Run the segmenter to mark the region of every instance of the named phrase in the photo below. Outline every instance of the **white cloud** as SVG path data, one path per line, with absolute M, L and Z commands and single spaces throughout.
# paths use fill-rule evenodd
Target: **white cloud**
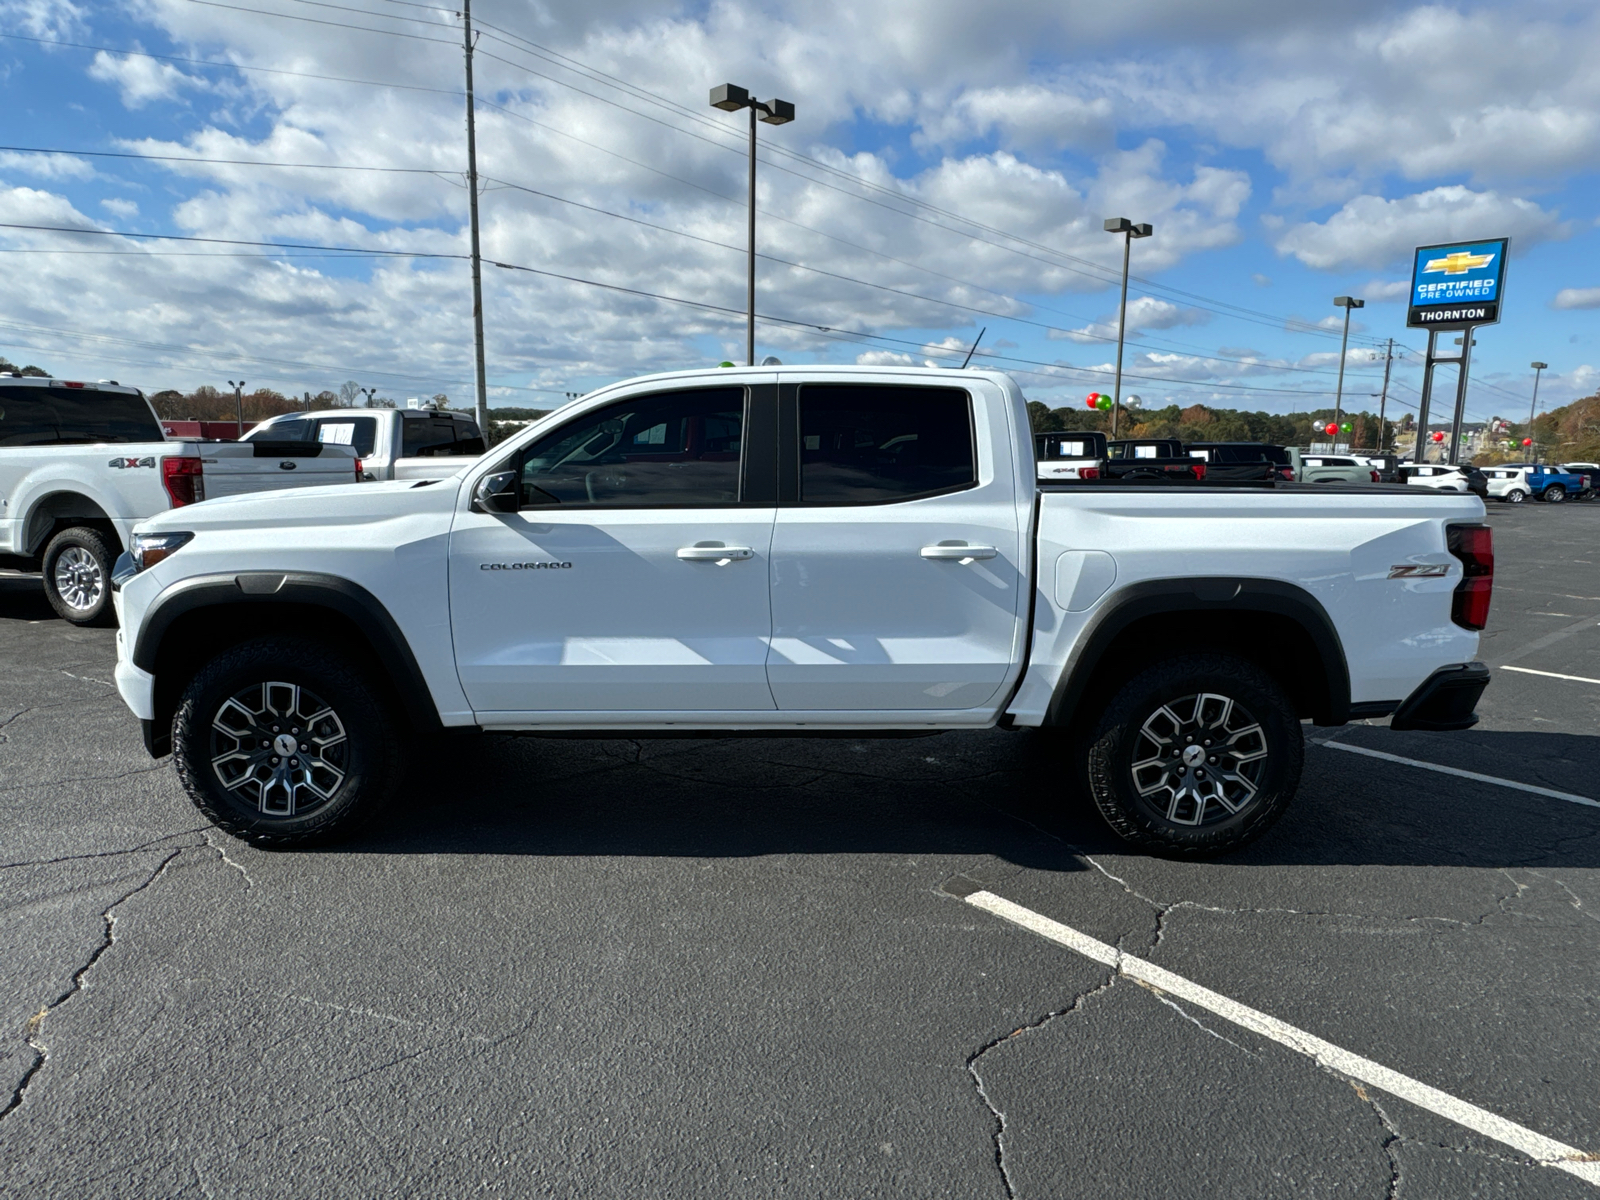
M 1410 291 L 1410 282 L 1403 280 L 1372 280 L 1359 289 L 1358 296 L 1371 302 L 1387 302 L 1406 298 Z
M 107 198 L 100 201 L 100 205 L 115 216 L 126 220 L 138 216 L 139 208 L 136 202 L 122 198 Z
M 1523 250 L 1528 244 L 1567 237 L 1570 226 L 1529 200 L 1476 191 L 1453 184 L 1393 200 L 1367 194 L 1350 201 L 1323 223 L 1309 222 L 1287 228 L 1276 240 L 1276 249 L 1313 268 L 1332 271 L 1359 267 L 1379 269 L 1408 260 L 1415 246 L 1458 239 L 1512 236 Z
M 97 53 L 88 71 L 92 79 L 119 87 L 124 106 L 135 110 L 153 101 L 176 99 L 183 88 L 205 88 L 205 81 L 187 74 L 170 64 L 150 58 L 132 55 L 117 57 L 102 51 Z
M 1600 308 L 1600 287 L 1595 288 L 1565 288 L 1560 290 L 1550 304 L 1552 308 L 1568 310 Z
M 1268 276 L 1262 273 L 1252 273 L 1251 278 L 1252 282 L 1258 286 L 1263 288 L 1272 286 L 1273 280 Z
M 1159 330 L 1206 324 L 1213 314 L 1205 310 L 1179 305 L 1150 296 L 1140 296 L 1129 301 L 1127 311 L 1127 336 L 1135 339 L 1143 330 Z M 1068 339 L 1080 342 L 1102 342 L 1117 337 L 1117 313 L 1112 313 L 1091 325 L 1071 330 L 1050 330 L 1047 335 L 1053 339 Z
M 67 154 L 24 154 L 6 151 L 0 153 L 0 170 L 22 173 L 49 180 L 69 179 L 84 180 L 94 177 L 96 173 L 92 164 L 81 158 Z

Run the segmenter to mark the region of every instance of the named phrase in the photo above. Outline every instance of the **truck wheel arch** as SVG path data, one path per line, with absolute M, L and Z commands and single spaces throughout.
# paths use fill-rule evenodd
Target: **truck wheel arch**
M 39 553 L 57 532 L 73 526 L 84 526 L 95 529 L 108 539 L 113 549 L 119 552 L 125 548 L 113 521 L 102 505 L 83 493 L 68 491 L 54 491 L 39 497 L 33 501 L 22 521 L 23 539 L 22 552 L 30 556 Z
M 1349 669 L 1338 633 L 1321 602 L 1303 588 L 1279 581 L 1242 577 L 1198 577 L 1138 582 L 1112 593 L 1070 657 L 1044 722 L 1050 726 L 1073 726 L 1083 705 L 1131 671 L 1174 654 L 1211 650 L 1233 653 L 1256 662 L 1274 676 L 1294 700 L 1301 715 L 1322 726 L 1346 724 L 1351 710 Z
M 386 608 L 366 589 L 338 576 L 305 572 L 252 572 L 198 576 L 182 580 L 163 591 L 149 607 L 130 657 L 134 665 L 156 676 L 155 716 L 147 731 L 147 747 L 158 756 L 170 751 L 170 721 L 184 686 L 209 656 L 258 634 L 290 630 L 340 635 L 376 669 L 381 681 L 388 683 L 414 730 L 431 731 L 441 728 L 438 711 L 410 645 Z

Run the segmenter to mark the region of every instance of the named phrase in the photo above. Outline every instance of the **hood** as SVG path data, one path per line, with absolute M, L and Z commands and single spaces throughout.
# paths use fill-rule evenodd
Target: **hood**
M 453 477 L 431 482 L 405 480 L 343 484 L 257 492 L 218 498 L 162 512 L 136 525 L 136 532 L 296 526 L 315 527 L 383 521 L 415 513 L 453 509 L 463 480 Z

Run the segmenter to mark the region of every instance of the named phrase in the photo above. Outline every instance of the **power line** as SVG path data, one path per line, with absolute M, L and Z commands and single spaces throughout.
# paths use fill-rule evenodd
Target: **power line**
M 0 222 L 0 228 L 87 235 L 114 236 L 141 239 L 321 251 L 329 253 L 346 253 L 367 257 L 419 259 L 466 259 L 467 255 L 455 253 L 386 250 L 367 248 L 355 248 L 296 243 L 282 243 L 185 235 L 155 234 L 91 228 L 54 226 Z
M 378 29 L 294 14 L 223 3 L 218 0 L 188 0 L 188 2 L 203 6 L 242 12 L 255 16 L 273 17 L 378 34 L 418 41 L 455 45 L 453 40 L 426 37 L 394 30 Z

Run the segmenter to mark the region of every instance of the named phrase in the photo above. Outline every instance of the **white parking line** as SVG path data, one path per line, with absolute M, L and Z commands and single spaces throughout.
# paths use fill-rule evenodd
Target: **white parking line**
M 1519 667 L 1506 664 L 1499 669 L 1510 671 L 1585 683 L 1600 685 L 1600 679 L 1591 678 Z
M 1587 806 L 1600 808 L 1600 801 L 1591 798 L 1483 774 L 1462 769 L 1409 758 L 1331 740 L 1309 743 L 1316 745 L 1464 778 Z
M 1340 1074 L 1375 1087 L 1519 1151 L 1540 1165 L 1553 1167 L 1600 1187 L 1600 1157 L 1566 1145 L 1249 1007 L 990 892 L 979 890 L 963 898 L 967 903 L 1116 970 L 1125 977 L 1191 1003 L 1306 1056 Z

